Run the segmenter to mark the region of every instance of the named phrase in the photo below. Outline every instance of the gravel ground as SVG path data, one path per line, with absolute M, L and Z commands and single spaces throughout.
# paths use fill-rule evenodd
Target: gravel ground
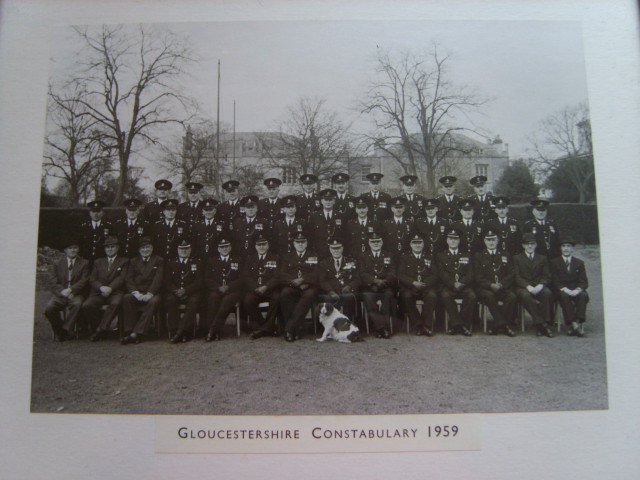
M 357 344 L 317 343 L 312 333 L 291 345 L 278 338 L 268 338 L 252 341 L 245 335 L 236 338 L 232 324 L 228 323 L 228 335 L 220 342 L 204 343 L 201 339 L 178 345 L 170 345 L 166 339 L 154 339 L 139 345 L 120 346 L 116 338 L 93 344 L 85 338 L 59 343 L 53 341 L 49 324 L 41 313 L 49 297 L 46 291 L 36 291 L 31 406 L 31 412 L 161 414 L 271 415 L 292 414 L 405 414 L 542 411 L 608 409 L 603 311 L 599 250 L 597 246 L 576 248 L 576 255 L 586 261 L 591 286 L 586 339 L 570 338 L 563 332 L 552 339 L 536 337 L 532 328 L 514 338 L 477 334 L 470 338 L 440 334 L 430 338 L 413 336 L 399 331 L 390 341 L 369 337 Z

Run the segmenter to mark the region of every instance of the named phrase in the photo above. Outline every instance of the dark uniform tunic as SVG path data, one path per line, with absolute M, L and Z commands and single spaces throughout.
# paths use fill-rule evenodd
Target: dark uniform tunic
M 500 218 L 494 218 L 487 221 L 484 227 L 494 229 L 499 235 L 499 241 L 498 248 L 501 252 L 505 252 L 510 257 L 522 251 L 522 228 L 517 220 L 516 220 L 508 216 L 504 219 L 504 223 Z
M 426 214 L 424 209 L 425 203 L 425 197 L 421 195 L 417 194 L 404 194 L 400 196 L 405 200 L 405 216 L 412 221 L 414 221 L 418 218 L 424 217 Z
M 474 213 L 473 218 L 480 222 L 484 222 L 488 220 L 496 217 L 495 211 L 493 209 L 493 197 L 491 193 L 486 193 L 482 199 L 477 195 L 473 195 L 467 198 L 474 202 Z
M 350 256 L 359 257 L 369 251 L 368 235 L 373 232 L 381 233 L 379 223 L 370 219 L 365 219 L 363 225 L 359 218 L 347 220 L 344 237 L 346 241 L 345 249 Z
M 262 302 L 270 302 L 269 309 L 267 313 L 267 321 L 273 323 L 278 306 L 279 293 L 277 289 L 280 283 L 278 275 L 278 257 L 274 254 L 268 251 L 261 260 L 259 255 L 254 249 L 254 253 L 249 256 L 243 266 L 243 281 L 245 288 L 245 295 L 243 301 L 244 308 L 252 324 L 256 328 L 264 322 L 258 306 Z M 262 293 L 255 292 L 257 289 L 264 286 L 267 289 Z
M 283 289 L 280 294 L 280 304 L 283 316 L 286 320 L 285 331 L 293 333 L 303 321 L 307 312 L 312 305 L 319 290 L 318 265 L 319 260 L 316 254 L 308 250 L 301 254 L 296 251 L 281 256 L 279 276 Z
M 103 220 L 102 219 L 94 229 L 93 222 L 89 219 L 82 222 L 79 228 L 80 236 L 80 255 L 91 263 L 97 258 L 105 256 L 104 243 L 107 235 L 113 234 L 114 230 L 112 224 Z
M 114 225 L 114 230 L 120 244 L 120 253 L 127 258 L 136 258 L 139 254 L 139 239 L 143 236 L 151 236 L 151 230 L 149 224 L 137 217 L 131 224 L 127 218 L 117 220 Z
M 344 218 L 333 210 L 330 219 L 327 219 L 324 211 L 319 212 L 312 214 L 311 218 L 308 225 L 308 231 L 311 236 L 310 241 L 310 245 L 322 260 L 330 255 L 327 243 L 329 237 L 335 237 L 342 241 L 345 224 Z
M 369 206 L 369 215 L 372 220 L 382 223 L 384 221 L 392 217 L 392 212 L 390 208 L 391 202 L 391 196 L 384 192 L 378 192 L 377 196 L 374 196 L 373 192 L 368 192 L 362 195 L 367 201 Z
M 393 258 L 390 254 L 381 251 L 375 254 L 370 250 L 362 256 L 359 263 L 359 270 L 362 284 L 361 289 L 363 302 L 367 311 L 369 317 L 373 322 L 377 330 L 385 327 L 389 321 L 396 292 L 396 264 Z M 374 281 L 381 280 L 383 282 L 380 286 Z M 381 301 L 380 309 L 378 309 L 377 302 Z
M 176 219 L 170 224 L 164 219 L 155 223 L 151 228 L 152 235 L 151 239 L 154 246 L 154 253 L 161 256 L 167 260 L 177 258 L 177 247 L 181 240 L 190 238 L 189 229 L 187 223 L 181 220 Z
M 219 204 L 217 208 L 215 217 L 217 222 L 223 225 L 223 229 L 231 230 L 234 220 L 244 216 L 244 207 L 240 205 L 240 201 L 236 199 L 236 201 L 232 203 L 228 201 L 224 201 Z
M 164 219 L 163 208 L 159 205 L 161 205 L 162 201 L 157 199 L 157 200 L 148 203 L 144 206 L 140 215 L 141 220 L 142 220 L 148 224 L 152 225 L 161 220 Z
M 358 289 L 360 285 L 360 279 L 357 267 L 356 260 L 352 257 L 343 256 L 339 263 L 339 267 L 336 268 L 334 258 L 331 256 L 321 261 L 319 267 L 320 289 L 327 294 L 336 294 L 339 298 L 339 302 L 343 307 L 343 313 L 348 317 L 352 319 L 354 318 L 356 303 L 355 293 Z M 332 295 L 320 295 L 321 301 L 333 303 Z
M 399 223 L 394 216 L 390 219 L 383 222 L 381 235 L 384 241 L 384 248 L 396 259 L 403 253 L 409 251 L 409 243 L 411 238 L 414 234 L 414 224 L 406 217 L 402 217 Z
M 270 250 L 273 249 L 273 252 L 282 255 L 293 252 L 295 250 L 293 246 L 293 238 L 298 233 L 307 233 L 307 222 L 297 215 L 292 220 L 288 219 L 287 216 L 276 221 L 272 230 L 271 233 L 272 242 L 270 244 Z
M 516 297 L 512 289 L 515 280 L 514 271 L 511 259 L 507 254 L 496 249 L 496 253 L 492 254 L 486 249 L 474 255 L 474 269 L 476 288 L 476 292 L 480 302 L 484 303 L 489 309 L 494 321 L 493 327 L 496 329 L 513 324 L 515 317 Z M 491 288 L 491 284 L 499 284 L 503 287 L 496 292 Z M 498 300 L 503 302 L 502 308 L 498 304 Z
M 207 299 L 207 325 L 210 332 L 215 331 L 220 331 L 228 315 L 242 298 L 244 291 L 242 287 L 243 283 L 243 279 L 241 275 L 241 265 L 237 256 L 229 255 L 225 262 L 218 253 L 215 257 L 210 257 L 206 263 L 205 270 L 205 284 Z
M 454 223 L 452 227 L 458 228 L 462 234 L 461 238 L 460 247 L 463 251 L 472 254 L 482 250 L 484 247 L 482 236 L 483 228 L 484 228 L 483 224 L 473 218 L 468 226 L 464 219 Z
M 471 261 L 471 257 L 468 253 L 462 252 L 459 248 L 455 256 L 449 249 L 436 255 L 436 267 L 440 282 L 440 294 L 441 300 L 448 314 L 451 321 L 451 328 L 456 328 L 462 326 L 471 329 L 474 311 L 477 302 L 477 298 L 472 286 L 474 275 Z M 455 300 L 457 298 L 461 298 L 463 302 L 461 311 L 459 313 Z M 464 286 L 460 289 L 455 289 L 454 282 L 460 282 Z
M 238 256 L 243 263 L 246 258 L 256 251 L 252 237 L 256 234 L 261 233 L 269 238 L 270 231 L 266 222 L 261 216 L 256 216 L 251 220 L 246 217 L 236 218 L 233 222 L 231 234 L 234 240 L 232 247 L 234 255 Z
M 308 222 L 312 214 L 321 210 L 322 208 L 319 198 L 315 192 L 308 196 L 304 193 L 297 196 L 296 204 L 297 206 L 296 215 Z
M 175 218 L 185 221 L 190 227 L 197 222 L 203 218 L 203 210 L 202 206 L 203 202 L 199 200 L 200 201 L 194 202 L 184 202 L 178 205 L 177 210 L 177 217 Z
M 400 286 L 400 293 L 404 310 L 407 314 L 411 323 L 418 328 L 422 326 L 433 330 L 434 312 L 437 299 L 437 282 L 438 278 L 435 263 L 432 255 L 425 255 L 424 251 L 417 256 L 413 252 L 404 254 L 400 257 L 397 275 Z M 420 314 L 416 305 L 417 300 L 423 300 L 422 314 Z M 413 282 L 421 282 L 426 285 L 420 287 L 416 286 Z
M 204 275 L 203 266 L 200 260 L 191 255 L 187 260 L 177 259 L 168 261 L 165 265 L 165 278 L 164 283 L 165 299 L 164 303 L 170 332 L 184 333 L 193 330 L 200 301 Z M 180 304 L 186 304 L 186 309 L 181 319 L 178 308 Z M 176 292 L 184 288 L 184 294 L 180 296 Z
M 272 203 L 272 199 L 264 198 L 258 201 L 258 210 L 260 215 L 266 223 L 268 229 L 271 230 L 275 224 L 275 222 L 283 217 L 284 215 L 282 208 L 282 201 L 280 198 L 276 198 Z
M 437 197 L 438 209 L 438 216 L 442 218 L 447 221 L 449 225 L 450 225 L 459 220 L 460 220 L 460 214 L 458 208 L 458 203 L 463 199 L 455 194 L 451 196 L 451 200 L 447 199 L 446 195 L 441 195 Z
M 229 232 L 224 230 L 222 224 L 217 222 L 213 219 L 211 220 L 201 219 L 201 220 L 192 225 L 190 233 L 191 235 L 191 241 L 194 248 L 194 255 L 201 258 L 205 258 L 213 255 L 217 255 L 217 244 L 219 236 L 226 236 Z
M 355 214 L 355 198 L 352 194 L 345 193 L 343 197 L 339 194 L 336 195 L 334 207 L 334 211 L 341 215 L 344 219 L 352 218 Z
M 536 252 L 547 257 L 548 259 L 552 259 L 560 255 L 560 239 L 558 230 L 554 223 L 546 218 L 542 223 L 535 219 L 530 219 L 523 224 L 523 233 L 533 233 L 537 243 Z
M 447 221 L 437 215 L 433 220 L 426 217 L 418 219 L 415 223 L 415 232 L 423 238 L 425 243 L 424 253 L 425 252 L 432 257 L 437 253 L 443 251 L 447 248 L 446 241 L 446 229 L 448 225 Z
M 573 322 L 584 323 L 586 318 L 586 306 L 589 300 L 589 297 L 586 291 L 588 287 L 588 282 L 584 261 L 572 256 L 567 264 L 564 257 L 561 256 L 551 260 L 550 265 L 552 280 L 552 284 L 558 300 L 562 308 L 565 325 L 571 325 Z M 580 287 L 583 291 L 573 297 L 560 290 L 566 288 L 573 290 Z
M 539 326 L 547 326 L 550 322 L 550 312 L 553 296 L 548 287 L 551 280 L 548 260 L 546 256 L 537 253 L 533 254 L 533 260 L 524 252 L 514 256 L 513 260 L 515 275 L 516 294 L 523 307 L 532 315 L 534 325 Z M 528 286 L 535 286 L 539 284 L 545 285 L 544 287 L 537 295 L 533 295 L 525 288 Z

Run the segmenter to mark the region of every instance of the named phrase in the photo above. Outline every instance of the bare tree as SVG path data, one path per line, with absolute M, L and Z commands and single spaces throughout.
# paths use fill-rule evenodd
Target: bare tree
M 43 168 L 46 175 L 62 180 L 66 186 L 63 190 L 67 194 L 72 205 L 77 206 L 85 202 L 91 191 L 102 176 L 112 171 L 112 158 L 113 150 L 110 144 L 105 141 L 105 135 L 98 121 L 84 115 L 84 109 L 79 99 L 84 93 L 77 88 L 55 93 L 51 86 L 48 95 L 47 124 Z
M 568 106 L 542 120 L 539 125 L 539 129 L 528 138 L 531 149 L 534 153 L 535 168 L 543 171 L 550 176 L 561 170 L 563 178 L 577 191 L 579 202 L 584 203 L 590 195 L 594 177 L 593 156 L 589 110 L 586 101 L 577 104 Z
M 457 141 L 454 134 L 474 130 L 461 126 L 463 120 L 472 125 L 469 115 L 483 105 L 488 100 L 480 98 L 466 86 L 455 85 L 449 80 L 447 69 L 450 57 L 439 52 L 435 45 L 426 57 L 404 51 L 396 58 L 392 58 L 388 52 L 379 51 L 376 58 L 376 78 L 370 82 L 364 98 L 359 105 L 361 113 L 372 115 L 376 131 L 366 136 L 365 142 L 382 150 L 396 160 L 406 174 L 425 172 L 428 192 L 435 192 L 436 168 L 454 152 L 465 154 L 472 153 L 472 149 Z
M 190 50 L 185 40 L 179 38 L 170 31 L 141 25 L 136 27 L 105 26 L 95 29 L 90 27 L 74 28 L 84 46 L 68 83 L 82 86 L 82 95 L 77 99 L 83 110 L 82 115 L 90 119 L 104 133 L 104 140 L 114 149 L 119 171 L 119 178 L 114 203 L 118 204 L 122 201 L 126 186 L 134 146 L 139 140 L 153 144 L 158 144 L 160 132 L 159 127 L 172 123 L 182 123 L 189 115 L 191 103 L 180 91 L 177 81 L 184 73 L 184 67 L 193 60 Z
M 223 167 L 222 163 L 228 154 L 225 150 L 225 144 L 221 145 L 220 155 L 216 154 L 217 142 L 217 130 L 215 122 L 203 120 L 192 126 L 188 126 L 184 135 L 180 139 L 162 147 L 163 153 L 161 160 L 162 168 L 170 177 L 179 177 L 183 184 L 190 181 L 198 181 L 206 185 L 213 186 L 216 194 L 220 195 L 219 188 L 221 181 Z M 222 139 L 227 137 L 228 126 L 222 125 L 220 131 L 220 135 Z
M 325 106 L 325 100 L 312 97 L 302 97 L 293 105 L 287 107 L 285 117 L 278 125 L 278 132 L 275 136 L 264 134 L 258 135 L 258 140 L 262 151 L 271 167 L 294 169 L 297 175 L 306 174 L 313 174 L 321 179 L 325 179 L 340 171 L 344 171 L 348 166 L 349 160 L 353 154 L 351 150 L 351 139 L 349 135 L 349 127 L 340 120 L 335 112 L 328 111 Z

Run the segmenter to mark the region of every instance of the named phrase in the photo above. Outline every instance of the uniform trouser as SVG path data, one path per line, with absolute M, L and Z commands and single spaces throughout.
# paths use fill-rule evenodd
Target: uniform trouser
M 577 296 L 573 297 L 561 291 L 556 294 L 561 306 L 565 325 L 570 325 L 574 322 L 582 323 L 585 322 L 586 316 L 586 308 L 589 298 L 587 292 L 583 290 Z
M 57 295 L 53 295 L 50 299 L 45 308 L 44 314 L 51 324 L 54 333 L 59 333 L 61 328 L 67 331 L 72 331 L 75 327 L 83 300 L 82 295 L 77 295 L 70 299 Z M 60 314 L 66 307 L 66 318 L 64 324 Z
M 167 315 L 167 320 L 169 331 L 184 332 L 194 327 L 200 302 L 200 295 L 196 293 L 180 298 L 173 293 L 169 293 L 165 296 L 164 303 Z M 184 314 L 180 318 L 179 307 L 182 303 L 186 306 Z
M 243 294 L 245 292 L 241 291 L 228 291 L 223 294 L 221 294 L 217 291 L 210 292 L 208 296 L 208 310 L 207 315 L 209 326 L 209 331 L 220 333 L 228 315 L 234 309 L 236 304 L 242 300 Z
M 532 317 L 534 325 L 538 326 L 543 325 L 548 325 L 550 322 L 550 312 L 553 296 L 551 292 L 548 288 L 544 287 L 536 296 L 532 295 L 529 291 L 524 288 L 517 288 L 516 291 L 517 296 L 522 305 Z
M 91 295 L 85 300 L 81 307 L 82 315 L 88 320 L 89 324 L 92 328 L 96 328 L 102 331 L 107 331 L 116 315 L 123 299 L 123 292 L 112 292 L 108 298 L 101 295 Z M 101 313 L 101 307 L 106 304 L 108 309 Z
M 431 288 L 425 288 L 421 290 L 411 289 L 401 290 L 401 298 L 404 310 L 409 318 L 410 322 L 417 327 L 423 326 L 431 329 L 434 322 L 434 311 L 437 299 L 437 295 L 435 289 Z M 422 309 L 422 313 L 419 312 L 415 302 L 422 299 L 423 304 Z
M 312 305 L 318 293 L 318 287 L 309 287 L 304 290 L 294 287 L 288 286 L 283 289 L 280 294 L 280 306 L 285 322 L 285 332 L 294 333 L 297 328 L 301 325 L 307 312 Z M 264 326 L 262 329 L 265 330 Z
M 279 293 L 275 291 L 270 292 L 268 291 L 263 294 L 259 294 L 254 291 L 244 297 L 243 302 L 243 307 L 249 318 L 250 323 L 253 329 L 260 327 L 262 329 L 262 324 L 267 324 L 271 328 L 267 331 L 273 331 L 275 327 L 275 320 L 279 304 Z M 266 320 L 263 318 L 258 305 L 263 302 L 269 302 L 269 308 L 267 312 Z
M 493 328 L 502 327 L 506 325 L 510 325 L 514 322 L 516 305 L 516 295 L 511 291 L 506 289 L 502 289 L 496 292 L 492 290 L 483 288 L 477 288 L 476 291 L 479 301 L 487 306 L 493 318 Z M 498 305 L 498 301 L 502 301 L 503 305 Z
M 129 293 L 124 295 L 123 301 L 124 319 L 123 331 L 144 335 L 147 333 L 152 322 L 153 318 L 161 304 L 161 296 L 158 294 L 154 295 L 148 302 L 142 302 L 137 300 L 132 294 Z M 142 313 L 138 319 L 137 310 L 139 306 L 143 306 Z
M 337 306 L 342 308 L 342 313 L 349 318 L 353 320 L 355 318 L 356 304 L 356 299 L 355 294 L 351 293 L 346 294 L 337 294 L 340 300 L 333 306 Z M 316 296 L 320 302 L 333 303 L 332 295 L 327 294 L 323 294 Z
M 448 315 L 452 327 L 457 327 L 462 325 L 471 330 L 474 312 L 477 304 L 477 297 L 474 291 L 471 287 L 466 287 L 459 291 L 443 287 L 440 293 L 441 300 Z M 461 310 L 458 311 L 456 299 L 461 298 L 463 302 Z
M 368 314 L 368 316 L 373 322 L 377 330 L 385 327 L 388 324 L 391 313 L 392 303 L 394 302 L 395 294 L 395 290 L 391 288 L 385 288 L 381 291 L 366 291 L 362 292 L 362 299 Z M 381 301 L 380 309 L 378 309 L 377 302 Z

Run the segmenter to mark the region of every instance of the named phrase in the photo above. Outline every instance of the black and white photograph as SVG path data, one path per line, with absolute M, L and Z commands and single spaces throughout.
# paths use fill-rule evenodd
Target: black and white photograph
M 332 414 L 419 414 L 607 409 L 605 333 L 593 150 L 580 24 L 568 22 L 303 21 L 299 22 L 79 25 L 56 29 L 52 44 L 40 203 L 31 412 L 243 415 Z
M 4 0 L 0 2 L 0 142 L 2 176 L 0 307 L 2 311 L 0 469 L 1 478 L 283 478 L 400 478 L 495 479 L 638 478 L 640 464 L 637 299 L 640 117 L 638 2 L 629 1 L 351 0 L 344 2 L 265 0 L 155 2 L 150 0 Z

